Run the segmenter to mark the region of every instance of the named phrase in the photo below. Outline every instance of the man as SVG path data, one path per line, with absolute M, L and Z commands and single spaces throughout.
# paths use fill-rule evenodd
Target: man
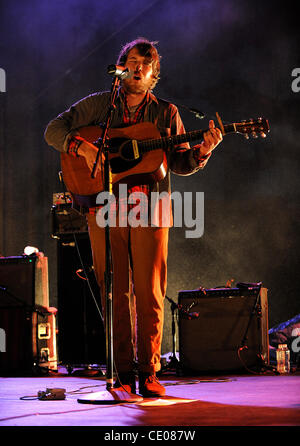
M 119 379 L 115 384 L 115 388 L 121 385 L 129 392 L 136 393 L 136 387 L 134 366 L 137 358 L 139 393 L 146 397 L 165 395 L 165 389 L 155 375 L 160 369 L 160 359 L 163 324 L 164 299 L 166 291 L 167 271 L 168 232 L 173 218 L 168 218 L 169 224 L 158 223 L 134 227 L 123 223 L 110 228 L 110 232 L 113 268 L 113 313 L 114 357 Z M 122 47 L 117 63 L 130 71 L 132 76 L 122 80 L 111 122 L 111 128 L 117 128 L 142 122 L 154 123 L 162 136 L 176 135 L 185 133 L 183 124 L 175 106 L 154 96 L 151 91 L 158 81 L 160 70 L 160 58 L 154 43 L 140 37 Z M 88 167 L 92 171 L 98 149 L 91 143 L 80 137 L 77 129 L 82 126 L 101 124 L 106 117 L 110 96 L 109 92 L 92 94 L 81 100 L 49 123 L 45 133 L 47 143 L 62 152 L 67 152 L 70 156 L 83 157 Z M 134 185 L 128 188 L 128 195 L 133 192 L 141 192 L 150 199 L 151 192 L 166 192 L 170 194 L 170 171 L 180 175 L 190 175 L 204 167 L 213 149 L 222 141 L 222 135 L 219 129 L 215 128 L 214 122 L 210 121 L 208 130 L 204 135 L 203 141 L 192 148 L 186 143 L 179 146 L 170 146 L 165 151 L 168 162 L 168 167 L 165 177 L 158 182 Z M 98 209 L 92 208 L 88 211 L 87 216 L 94 266 L 104 305 L 105 239 L 105 229 L 97 224 L 96 214 Z

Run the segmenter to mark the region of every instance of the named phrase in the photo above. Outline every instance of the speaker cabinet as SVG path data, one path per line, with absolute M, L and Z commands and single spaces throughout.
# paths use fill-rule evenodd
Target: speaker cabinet
M 184 291 L 179 293 L 178 298 L 180 308 L 186 309 L 186 312 L 179 312 L 179 352 L 181 365 L 186 371 L 205 372 L 215 372 L 238 371 L 247 368 L 256 367 L 260 362 L 260 357 L 267 365 L 269 361 L 268 322 L 268 312 L 267 289 L 262 287 L 258 295 L 223 296 L 213 297 L 198 297 L 194 291 Z M 238 353 L 244 339 L 247 348 L 240 351 L 240 358 Z
M 103 323 L 97 308 L 101 310 L 100 295 L 99 288 L 95 279 L 92 267 L 92 257 L 90 244 L 88 234 L 82 234 L 70 235 L 61 237 L 57 242 L 58 274 L 57 278 L 58 288 L 58 352 L 59 360 L 64 364 L 73 365 L 105 364 L 105 340 Z M 88 275 L 90 287 L 84 277 L 81 260 Z
M 11 306 L 0 309 L 0 323 L 2 339 L 1 342 L 0 365 L 0 372 L 2 376 L 31 376 L 36 374 L 41 375 L 48 373 L 51 370 L 57 370 L 56 331 L 56 315 L 54 309 L 50 309 L 38 306 L 32 307 L 20 305 L 18 306 Z
M 48 258 L 44 257 L 39 254 L 34 254 L 29 256 L 24 255 L 20 256 L 4 257 L 0 258 L 0 308 L 19 305 L 27 305 L 33 307 L 37 305 L 45 307 L 49 307 L 49 292 L 48 269 Z
M 2 374 L 22 375 L 48 371 L 57 368 L 56 335 L 56 309 L 49 309 L 48 258 L 38 254 L 18 256 L 0 258 L 0 316 L 1 340 L 0 369 Z

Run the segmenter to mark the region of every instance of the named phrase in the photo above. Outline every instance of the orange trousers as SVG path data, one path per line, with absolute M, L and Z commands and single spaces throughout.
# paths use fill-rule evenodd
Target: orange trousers
M 164 314 L 164 300 L 167 284 L 167 261 L 169 228 L 145 227 L 139 227 L 135 228 L 129 226 L 125 227 L 110 227 L 110 235 L 113 270 L 113 343 L 114 359 L 118 372 L 132 371 L 136 360 L 139 371 L 152 373 L 160 370 L 160 361 Z M 88 215 L 87 218 L 95 272 L 101 293 L 103 311 L 105 308 L 105 286 L 104 282 L 105 264 L 105 229 L 98 226 L 94 215 Z

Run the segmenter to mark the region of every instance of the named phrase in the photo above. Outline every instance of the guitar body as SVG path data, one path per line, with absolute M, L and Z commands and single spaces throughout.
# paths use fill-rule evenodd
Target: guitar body
M 124 183 L 130 186 L 141 184 L 148 184 L 161 181 L 167 174 L 167 162 L 166 153 L 163 147 L 167 148 L 172 144 L 178 145 L 183 143 L 201 139 L 205 130 L 198 130 L 178 135 L 167 136 L 162 138 L 154 123 L 145 122 L 126 127 L 108 130 L 109 160 L 111 169 L 113 186 L 119 183 Z M 97 174 L 91 179 L 91 173 L 83 157 L 74 157 L 62 152 L 61 161 L 64 183 L 78 205 L 88 207 L 94 206 L 97 194 L 104 190 L 103 170 L 104 162 L 104 156 L 102 152 Z M 240 133 L 248 139 L 249 135 L 255 137 L 259 135 L 263 137 L 270 131 L 268 120 L 261 118 L 224 125 L 221 123 L 221 130 L 223 135 L 230 133 Z M 79 134 L 89 142 L 96 143 L 102 136 L 102 129 L 97 126 L 88 126 L 78 129 Z
M 161 149 L 153 150 L 142 154 L 136 159 L 131 160 L 124 159 L 118 149 L 119 146 L 124 147 L 125 154 L 126 144 L 132 140 L 140 141 L 160 138 L 160 134 L 155 125 L 148 122 L 144 122 L 127 127 L 115 129 L 109 129 L 108 134 L 109 140 L 109 144 L 112 148 L 109 158 L 111 168 L 113 185 L 121 182 L 130 185 L 146 184 L 159 181 L 165 177 L 167 170 L 167 161 L 165 152 Z M 101 158 L 99 164 L 99 168 L 94 178 L 91 177 L 91 173 L 83 157 L 74 157 L 65 153 L 61 153 L 61 164 L 64 182 L 68 191 L 77 196 L 93 196 L 104 190 L 103 168 L 104 164 L 104 154 L 101 154 Z M 95 126 L 89 126 L 78 129 L 79 134 L 89 142 L 94 143 L 102 136 L 102 128 Z

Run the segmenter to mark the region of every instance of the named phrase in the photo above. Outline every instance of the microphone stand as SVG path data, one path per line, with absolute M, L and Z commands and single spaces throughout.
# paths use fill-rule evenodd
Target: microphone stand
M 110 222 L 110 204 L 111 200 L 108 200 L 108 221 L 105 227 L 105 305 L 106 352 L 106 391 L 102 391 L 89 394 L 77 400 L 79 403 L 92 404 L 106 404 L 135 403 L 144 400 L 140 396 L 127 392 L 123 389 L 118 388 L 118 390 L 114 389 L 113 384 L 113 372 L 114 368 L 113 349 L 113 299 L 112 280 L 113 274 L 111 258 L 110 231 L 109 220 Z M 98 150 L 91 176 L 93 179 L 95 177 L 102 154 L 104 154 L 104 190 L 112 194 L 112 180 L 109 159 L 109 148 L 106 142 L 113 112 L 115 108 L 115 101 L 122 76 L 122 73 L 119 74 L 115 73 L 111 87 L 110 104 L 102 136 L 95 145 L 98 147 Z
M 176 318 L 175 316 L 176 310 L 180 313 L 181 309 L 179 305 L 166 295 L 165 298 L 169 301 L 171 305 L 172 323 L 172 356 L 169 357 L 169 361 L 166 365 L 161 372 L 162 373 L 165 371 L 169 370 L 173 370 L 175 369 L 177 375 L 182 375 L 182 370 L 180 361 L 177 359 L 176 354 Z
M 175 313 L 177 310 L 177 314 L 182 314 L 189 319 L 192 318 L 192 314 L 188 312 L 191 307 L 195 305 L 195 303 L 191 304 L 188 309 L 181 308 L 182 306 L 166 295 L 165 298 L 169 301 L 171 305 L 172 323 L 172 354 L 169 358 L 169 363 L 163 368 L 162 373 L 167 370 L 175 370 L 177 375 L 182 376 L 183 372 L 183 368 L 181 362 L 177 359 L 176 354 L 176 320 Z
M 179 308 L 178 304 L 175 303 L 172 299 L 167 296 L 165 296 L 168 301 L 169 301 L 171 305 L 172 323 L 172 355 L 169 359 L 171 360 L 167 366 L 169 368 L 173 368 L 173 366 L 176 370 L 179 366 L 179 361 L 177 360 L 176 353 L 176 330 L 175 313 Z

